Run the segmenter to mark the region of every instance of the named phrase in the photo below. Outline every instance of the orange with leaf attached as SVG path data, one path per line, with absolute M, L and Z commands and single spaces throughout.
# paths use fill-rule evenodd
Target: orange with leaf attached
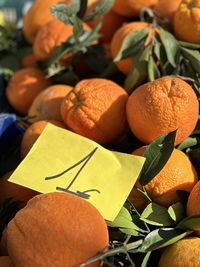
M 194 129 L 198 120 L 199 106 L 197 97 L 194 91 L 190 85 L 181 79 L 174 77 L 164 77 L 151 82 L 149 82 L 138 87 L 129 97 L 126 108 L 127 112 L 127 117 L 129 125 L 134 135 L 139 139 L 146 144 L 150 143 L 159 136 L 178 129 L 176 137 L 176 144 L 180 143 L 190 135 Z
M 115 0 L 114 2 L 113 9 L 116 13 L 122 16 L 129 17 L 138 17 L 142 8 L 147 7 L 152 7 L 160 0 Z
M 133 33 L 137 32 L 143 29 L 147 29 L 148 31 L 148 35 L 144 45 L 145 47 L 148 46 L 154 33 L 158 33 L 158 29 L 156 28 L 151 24 L 149 24 L 145 22 L 132 22 L 126 24 L 119 29 L 114 35 L 111 42 L 111 50 L 112 58 L 115 59 L 115 58 L 118 54 L 121 48 L 126 37 L 128 38 L 129 35 Z M 126 75 L 128 75 L 131 69 L 132 65 L 132 63 L 131 58 L 127 58 L 116 62 L 116 65 L 120 71 L 121 71 Z
M 16 266 L 25 267 L 34 267 L 38 266 L 59 267 L 63 266 L 72 267 L 79 266 L 84 262 L 106 248 L 109 240 L 107 226 L 102 216 L 96 208 L 87 201 L 77 196 L 70 193 L 65 193 L 53 192 L 55 193 L 42 194 L 35 197 L 28 202 L 26 207 L 21 209 L 9 223 L 7 227 L 7 248 L 8 254 Z M 100 267 L 102 262 L 98 261 L 87 266 L 92 267 Z
M 179 199 L 176 193 L 177 190 L 184 190 L 190 192 L 198 181 L 197 174 L 188 157 L 181 151 L 177 149 L 174 149 L 169 159 L 165 165 L 159 173 L 146 185 L 145 184 L 145 189 L 148 194 L 153 201 L 159 204 L 167 207 L 179 201 Z M 137 188 L 142 189 L 139 180 L 136 185 L 133 189 L 129 196 L 129 200 L 133 203 L 134 206 L 139 209 L 143 209 L 147 203 L 143 194 L 138 191 Z M 132 153 L 135 155 L 142 156 L 147 147 L 143 146 Z
M 200 44 L 200 29 L 199 25 L 200 17 L 200 0 L 182 0 L 182 1 L 180 5 L 175 14 L 174 21 L 174 32 L 176 37 L 180 40 L 192 43 L 195 43 Z
M 45 75 L 40 69 L 36 68 L 25 68 L 15 72 L 11 78 L 6 89 L 6 96 L 11 106 L 18 112 L 23 115 L 26 115 L 33 101 L 38 94 L 43 90 L 49 86 L 50 86 L 51 82 L 50 80 L 45 78 Z
M 124 89 L 115 83 L 109 80 L 97 78 L 98 79 L 89 79 L 80 81 L 71 92 L 68 93 L 61 105 L 61 115 L 68 128 L 77 133 L 93 140 L 101 144 L 113 142 L 123 134 L 127 129 L 127 123 L 126 119 L 125 108 L 128 96 Z

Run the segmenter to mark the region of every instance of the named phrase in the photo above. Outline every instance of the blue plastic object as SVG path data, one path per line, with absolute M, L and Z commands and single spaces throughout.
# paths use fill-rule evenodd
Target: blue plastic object
M 17 125 L 16 118 L 15 114 L 6 114 L 2 113 L 1 115 L 0 113 L 0 154 L 4 153 L 7 150 L 15 143 L 17 138 L 22 135 L 23 131 L 24 131 L 23 128 L 22 128 Z

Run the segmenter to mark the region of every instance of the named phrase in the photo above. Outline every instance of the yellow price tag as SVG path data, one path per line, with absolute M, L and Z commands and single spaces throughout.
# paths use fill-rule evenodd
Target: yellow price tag
M 106 220 L 113 221 L 121 209 L 137 179 L 146 158 L 122 153 L 109 151 L 93 141 L 67 130 L 48 124 L 45 129 L 32 148 L 27 156 L 14 172 L 9 181 L 32 189 L 39 192 L 44 193 L 52 192 L 56 191 L 73 193 L 87 200 L 95 206 Z

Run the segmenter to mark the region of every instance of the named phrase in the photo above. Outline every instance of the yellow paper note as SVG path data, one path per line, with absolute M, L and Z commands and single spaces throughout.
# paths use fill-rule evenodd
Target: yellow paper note
M 94 205 L 106 220 L 113 221 L 122 207 L 130 192 L 140 172 L 145 160 L 145 158 L 122 153 L 109 151 L 93 141 L 69 131 L 55 126 L 49 123 L 32 148 L 27 156 L 15 171 L 8 181 L 27 187 L 42 193 L 55 192 L 53 191 L 70 192 L 79 195 Z

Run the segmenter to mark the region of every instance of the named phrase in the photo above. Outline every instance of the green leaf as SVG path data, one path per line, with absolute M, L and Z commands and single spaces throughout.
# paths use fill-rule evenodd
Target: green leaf
M 172 34 L 166 31 L 162 28 L 160 28 L 160 38 L 163 45 L 164 46 L 167 57 L 168 60 L 170 64 L 174 67 L 176 67 L 176 57 L 178 52 L 180 48 L 180 46 L 178 42 Z
M 102 16 L 104 15 L 110 11 L 114 3 L 114 0 L 102 0 L 98 2 L 100 3 L 99 4 L 95 6 L 94 10 L 86 17 L 85 21 L 87 22 L 96 19 L 94 18 L 98 16 Z
M 145 43 L 146 39 L 148 35 L 148 29 L 142 29 L 142 30 L 128 34 L 128 36 L 126 36 L 123 42 L 120 50 L 114 60 L 114 62 L 120 61 L 121 60 L 132 56 L 137 53 L 140 49 L 142 49 Z
M 147 206 L 141 215 L 141 220 L 151 225 L 160 226 L 170 226 L 174 224 L 174 223 L 170 216 L 169 215 L 167 208 L 164 207 L 152 202 Z
M 154 61 L 152 56 L 150 56 L 148 63 L 148 77 L 149 81 L 154 81 L 155 80 L 154 69 Z
M 114 227 L 125 228 L 134 230 L 138 231 L 142 231 L 141 230 L 132 220 L 132 218 L 128 210 L 124 207 L 122 207 L 122 208 L 117 216 L 113 222 L 107 222 L 107 225 L 110 227 Z
M 190 62 L 190 63 L 194 69 L 197 73 L 200 73 L 200 52 L 196 50 L 191 50 L 186 48 L 182 48 L 182 52 L 183 56 L 185 56 Z
M 76 15 L 80 9 L 80 0 L 73 0 L 71 4 L 72 5 L 62 4 L 63 3 L 57 4 L 51 7 L 51 12 L 53 16 L 64 23 L 68 25 L 72 25 L 74 24 L 74 20 L 76 17 Z
M 76 43 L 79 43 L 79 38 L 82 34 L 83 36 L 84 31 L 82 21 L 77 17 L 74 21 L 73 31 L 73 35 L 74 39 L 78 42 Z
M 176 203 L 172 205 L 168 208 L 168 213 L 172 219 L 172 220 L 176 222 L 176 223 L 183 219 L 185 215 L 185 213 L 183 205 L 179 202 Z
M 142 234 L 134 229 L 128 228 L 119 228 L 120 231 L 128 236 L 141 236 Z
M 177 148 L 177 149 L 182 150 L 195 146 L 200 143 L 200 138 L 196 137 L 189 137 L 185 139 Z
M 90 46 L 92 42 L 98 39 L 99 37 L 100 39 L 101 34 L 100 36 L 99 31 L 102 25 L 102 23 L 100 20 L 95 26 L 92 31 L 86 32 L 84 34 L 81 38 L 80 40 L 84 48 L 85 47 Z
M 139 61 L 143 61 L 148 62 L 151 54 L 151 48 L 152 50 L 151 46 L 147 46 L 143 51 L 141 51 L 140 55 L 141 54 L 139 58 Z
M 181 221 L 179 223 L 177 226 L 177 228 L 185 230 L 200 230 L 200 214 L 198 215 L 193 215 L 185 218 Z
M 138 248 L 138 252 L 141 252 L 146 253 L 172 244 L 183 238 L 192 232 L 186 232 L 180 229 L 168 228 L 162 228 L 154 230 L 146 236 L 144 240 L 142 245 Z
M 147 77 L 147 63 L 144 61 L 140 61 L 140 57 L 141 53 L 139 53 L 135 55 L 132 61 L 132 68 L 130 72 L 125 81 L 124 86 L 128 94 L 131 94 L 134 89 L 145 81 Z
M 174 147 L 175 139 L 176 135 L 176 131 L 174 131 L 167 134 L 163 135 L 159 137 L 150 144 L 146 149 L 143 155 L 146 159 L 145 163 L 139 176 L 140 183 L 144 186 L 150 182 L 161 170 L 167 162 L 173 151 Z
M 157 59 L 160 60 L 161 58 L 160 53 L 160 49 L 161 45 L 156 39 L 154 49 L 154 53 Z
M 196 49 L 200 49 L 200 44 L 196 44 L 187 42 L 179 41 L 179 44 L 183 47 L 196 50 Z
M 151 255 L 151 252 L 147 252 L 142 262 L 141 267 L 147 267 L 148 261 Z

